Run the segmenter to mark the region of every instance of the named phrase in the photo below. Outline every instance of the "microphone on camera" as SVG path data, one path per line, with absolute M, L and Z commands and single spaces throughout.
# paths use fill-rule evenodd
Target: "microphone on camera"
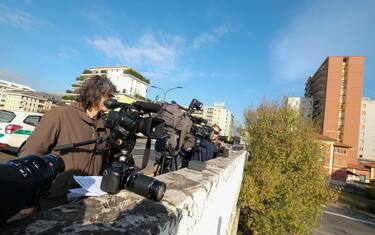
M 147 113 L 156 113 L 160 111 L 161 107 L 159 104 L 148 102 L 137 101 L 133 103 L 132 102 L 132 107 L 133 106 L 137 109 L 142 110 Z

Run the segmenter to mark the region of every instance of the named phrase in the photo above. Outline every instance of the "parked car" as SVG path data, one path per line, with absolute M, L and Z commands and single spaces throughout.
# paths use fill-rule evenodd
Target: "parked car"
M 0 110 L 0 147 L 4 147 L 19 148 L 22 144 L 31 134 L 34 131 L 35 127 L 39 122 L 43 114 L 30 112 L 14 111 Z

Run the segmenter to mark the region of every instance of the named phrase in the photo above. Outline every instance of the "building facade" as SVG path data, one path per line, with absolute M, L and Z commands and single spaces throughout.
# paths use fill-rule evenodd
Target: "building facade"
M 215 124 L 219 125 L 222 130 L 220 134 L 226 136 L 231 136 L 232 134 L 233 122 L 234 118 L 230 111 L 229 110 L 225 108 L 225 104 L 222 102 L 215 102 L 213 106 L 209 107 L 204 107 L 203 110 L 203 117 L 207 120 L 209 125 L 211 125 Z
M 0 97 L 1 99 L 0 108 L 8 110 L 18 111 L 35 112 L 44 113 L 51 109 L 54 105 L 53 101 L 47 98 L 39 92 L 32 91 L 18 90 L 6 90 L 2 92 Z
M 291 108 L 297 112 L 305 122 L 311 121 L 312 120 L 313 104 L 313 98 L 311 97 L 286 97 L 285 101 L 287 106 Z
M 334 57 L 327 57 L 317 71 L 308 79 L 305 89 L 305 97 L 313 98 L 313 109 L 312 118 L 319 124 L 320 130 L 320 135 L 333 141 L 332 144 L 331 178 L 336 179 L 349 181 L 354 180 L 359 180 L 366 182 L 373 177 L 372 170 L 372 163 L 359 161 L 360 122 L 361 112 L 362 86 L 364 74 L 364 56 L 336 56 Z
M 95 75 L 100 75 L 108 77 L 111 81 L 116 87 L 118 92 L 117 99 L 126 102 L 130 103 L 139 100 L 145 100 L 146 95 L 148 86 L 150 81 L 137 72 L 131 68 L 126 66 L 108 66 L 103 67 L 95 67 L 88 69 L 84 70 L 81 75 L 77 77 L 76 81 L 69 90 L 66 91 L 67 95 L 62 98 L 65 100 L 70 101 L 74 99 L 77 90 L 82 84 L 85 80 Z
M 364 56 L 336 56 L 334 57 L 328 57 L 314 74 L 307 80 L 305 91 L 305 97 L 313 98 L 313 110 L 312 117 L 319 123 L 320 129 L 320 134 L 336 140 L 340 143 L 351 147 L 346 153 L 347 163 L 357 163 L 358 151 L 359 125 L 364 65 Z
M 29 91 L 33 91 L 35 90 L 27 86 L 11 82 L 3 80 L 0 80 L 0 93 L 3 90 L 22 90 Z
M 375 161 L 375 100 L 371 100 L 370 98 L 362 98 L 361 109 L 360 127 L 359 144 L 358 142 L 359 149 L 358 156 L 360 160 L 366 160 Z

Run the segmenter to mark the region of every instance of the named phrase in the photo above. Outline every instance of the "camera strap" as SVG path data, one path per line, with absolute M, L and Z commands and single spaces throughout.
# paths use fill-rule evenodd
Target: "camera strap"
M 148 138 L 146 144 L 146 146 L 144 152 L 142 161 L 141 170 L 145 168 L 146 168 L 146 167 L 148 163 L 151 150 L 151 140 L 152 139 Z

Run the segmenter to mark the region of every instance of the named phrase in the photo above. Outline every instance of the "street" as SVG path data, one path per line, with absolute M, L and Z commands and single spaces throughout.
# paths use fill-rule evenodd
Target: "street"
M 327 207 L 323 213 L 321 220 L 321 225 L 318 229 L 314 231 L 313 235 L 344 234 L 354 234 L 356 235 L 375 234 L 375 216 L 371 216 L 348 208 Z

